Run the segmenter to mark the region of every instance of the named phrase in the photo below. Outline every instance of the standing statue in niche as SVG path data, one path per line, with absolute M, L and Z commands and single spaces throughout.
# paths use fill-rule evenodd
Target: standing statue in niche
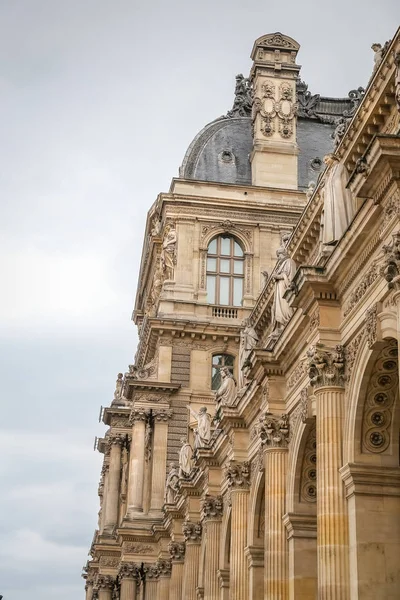
M 323 227 L 322 236 L 322 243 L 326 245 L 334 245 L 342 236 L 348 227 L 354 216 L 354 208 L 353 199 L 350 190 L 346 189 L 347 177 L 347 171 L 343 164 L 339 163 L 339 158 L 333 154 L 329 154 L 323 158 L 328 170 L 322 190 L 323 200 L 323 214 L 322 223 Z
M 179 452 L 179 476 L 185 478 L 189 477 L 192 469 L 192 458 L 193 450 L 191 446 L 188 442 L 186 438 L 181 438 L 181 448 Z
M 207 412 L 207 408 L 205 407 L 200 408 L 197 414 L 188 404 L 187 407 L 192 415 L 197 421 L 197 428 L 193 430 L 195 435 L 194 448 L 194 452 L 199 448 L 208 446 L 211 438 L 211 415 Z
M 122 455 L 121 464 L 122 462 L 121 471 L 121 494 L 122 496 L 126 496 L 127 491 L 128 473 L 128 451 L 126 447 L 123 447 L 122 451 Z
M 257 334 L 255 330 L 252 326 L 249 319 L 244 320 L 244 328 L 241 332 L 240 337 L 239 362 L 239 390 L 245 385 L 245 380 L 243 371 L 249 364 L 249 357 L 251 352 L 256 346 L 258 342 L 258 338 Z
M 296 265 L 289 255 L 285 244 L 286 244 L 291 234 L 287 234 L 282 237 L 282 246 L 277 251 L 278 262 L 276 270 L 272 276 L 275 281 L 275 289 L 274 300 L 272 310 L 272 325 L 273 327 L 272 336 L 277 337 L 291 318 L 293 310 L 285 299 L 284 294 L 288 288 L 296 272 Z
M 175 463 L 170 463 L 170 469 L 166 480 L 164 498 L 164 502 L 167 504 L 173 504 L 175 500 L 176 492 L 177 494 L 178 489 L 177 485 L 179 480 L 179 471 Z
M 232 405 L 236 397 L 236 384 L 231 372 L 227 367 L 222 367 L 220 370 L 221 379 L 221 383 L 218 389 L 215 393 L 217 404 L 217 413 L 221 406 L 228 406 Z
M 174 269 L 176 261 L 176 249 L 177 235 L 176 231 L 172 225 L 167 225 L 164 236 L 163 241 L 161 254 L 160 259 L 162 271 L 165 275 L 166 279 L 172 279 L 173 277 Z

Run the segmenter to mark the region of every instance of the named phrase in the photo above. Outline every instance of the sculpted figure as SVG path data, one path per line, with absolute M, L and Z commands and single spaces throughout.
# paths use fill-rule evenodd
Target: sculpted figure
M 373 43 L 371 47 L 374 53 L 374 61 L 373 74 L 377 70 L 382 61 L 384 53 L 384 51 L 381 44 L 379 43 Z
M 172 279 L 174 270 L 175 262 L 175 254 L 177 238 L 177 234 L 175 229 L 169 224 L 166 229 L 165 235 L 163 241 L 162 249 L 160 258 L 161 262 L 162 270 L 165 274 L 167 279 Z
M 127 492 L 128 472 L 128 451 L 126 447 L 123 447 L 122 452 L 122 456 L 121 460 L 122 464 L 121 473 L 121 495 L 125 496 Z
M 162 223 L 160 219 L 156 216 L 153 219 L 152 224 L 153 226 L 151 231 L 151 235 L 154 237 L 158 236 L 161 232 Z
M 175 463 L 170 463 L 170 470 L 166 480 L 164 498 L 164 502 L 168 504 L 174 504 L 175 496 L 178 490 L 177 486 L 179 479 L 179 471 Z
M 323 216 L 323 225 L 322 240 L 323 244 L 335 244 L 343 235 L 353 218 L 354 214 L 354 210 L 353 199 L 350 190 L 346 189 L 347 177 L 347 171 L 343 164 L 340 163 L 338 157 L 333 154 L 329 154 L 323 159 L 328 168 L 324 186 L 322 190 L 324 203 Z
M 219 388 L 215 393 L 218 406 L 227 406 L 232 405 L 235 399 L 236 395 L 236 385 L 234 380 L 232 374 L 227 367 L 223 367 L 220 369 L 221 379 L 221 383 Z
M 122 394 L 123 382 L 123 375 L 122 373 L 118 373 L 117 379 L 116 382 L 116 387 L 114 393 L 114 399 L 116 399 L 121 398 Z
M 188 477 L 192 469 L 192 457 L 193 451 L 191 446 L 185 438 L 181 438 L 181 448 L 179 454 L 179 473 L 180 477 Z
M 288 252 L 285 245 L 282 245 L 277 251 L 278 265 L 276 270 L 272 277 L 275 281 L 275 289 L 274 300 L 272 310 L 272 319 L 273 329 L 276 333 L 283 329 L 293 314 L 293 309 L 289 307 L 288 303 L 283 297 L 285 292 L 289 286 L 296 272 L 296 264 L 289 256 Z M 283 244 L 288 240 L 288 236 L 282 238 Z
M 241 332 L 240 337 L 239 362 L 239 389 L 241 389 L 245 383 L 244 378 L 243 369 L 249 365 L 248 359 L 251 352 L 258 343 L 258 337 L 255 329 L 251 326 L 249 318 L 244 321 L 244 328 Z
M 205 407 L 200 408 L 199 412 L 197 414 L 188 404 L 187 406 L 191 414 L 197 421 L 197 427 L 194 431 L 195 437 L 194 447 L 194 451 L 199 448 L 203 447 L 208 446 L 211 438 L 211 415 L 207 412 L 207 408 Z

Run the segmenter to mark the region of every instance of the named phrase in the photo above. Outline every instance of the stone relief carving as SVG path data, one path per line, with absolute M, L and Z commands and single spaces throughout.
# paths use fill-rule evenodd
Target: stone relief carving
M 308 365 L 308 372 L 311 385 L 316 388 L 324 386 L 344 386 L 344 350 L 341 345 L 337 345 L 334 349 L 330 349 L 313 346 L 307 351 Z
M 202 526 L 200 522 L 190 522 L 189 520 L 185 520 L 182 526 L 182 531 L 186 542 L 190 541 L 195 542 L 200 542 L 202 534 Z
M 158 563 L 154 563 L 152 564 L 148 564 L 144 565 L 143 570 L 147 579 L 151 580 L 158 579 L 160 575 L 160 570 L 159 565 Z
M 153 433 L 152 428 L 152 424 L 150 414 L 149 417 L 146 422 L 145 429 L 144 449 L 145 461 L 148 462 L 151 460 L 152 452 L 152 435 Z
M 367 341 L 368 347 L 371 349 L 377 339 L 377 322 L 378 306 L 376 303 L 374 306 L 368 309 L 365 314 L 365 333 Z
M 137 367 L 134 365 L 128 365 L 129 372 L 125 376 L 132 379 L 139 380 L 155 379 L 157 375 L 158 365 L 158 352 L 152 360 L 142 367 Z
M 294 411 L 290 415 L 290 428 L 291 432 L 295 432 L 297 428 L 300 423 L 305 423 L 309 415 L 309 401 L 308 390 L 307 388 L 303 388 L 300 393 L 300 399 Z
M 201 233 L 201 246 L 204 246 L 205 240 L 213 230 L 217 229 L 221 229 L 225 232 L 230 232 L 234 233 L 237 232 L 241 234 L 251 243 L 252 237 L 252 230 L 241 226 L 231 221 L 226 219 L 217 223 L 211 223 L 202 226 Z
M 384 263 L 381 269 L 381 274 L 388 283 L 388 289 L 400 290 L 400 231 L 396 231 L 392 236 L 392 240 L 391 244 L 382 246 Z
M 354 364 L 361 342 L 365 335 L 365 330 L 363 330 L 346 345 L 344 350 L 345 358 L 345 373 L 346 381 L 349 381 L 350 379 Z
M 175 502 L 175 498 L 178 491 L 179 474 L 179 470 L 175 463 L 170 463 L 170 469 L 166 480 L 164 496 L 164 502 L 167 504 L 172 504 Z
M 178 561 L 182 561 L 184 560 L 185 552 L 185 543 L 181 542 L 173 542 L 171 541 L 168 546 L 168 550 L 170 554 L 171 560 Z
M 252 108 L 253 98 L 253 91 L 251 82 L 249 78 L 246 78 L 241 74 L 236 75 L 235 97 L 232 109 L 227 114 L 227 118 L 242 117 L 250 117 Z
M 287 387 L 290 391 L 303 377 L 307 373 L 308 369 L 308 365 L 307 364 L 306 359 L 302 359 L 289 376 L 287 380 Z
M 259 433 L 261 442 L 265 447 L 280 448 L 286 448 L 288 445 L 290 437 L 290 428 L 288 415 L 283 414 L 279 417 L 270 413 L 266 413 L 260 418 Z
M 138 543 L 123 542 L 123 548 L 124 552 L 128 553 L 137 554 L 149 554 L 153 552 L 153 546 L 144 544 Z
M 171 418 L 173 414 L 173 410 L 169 408 L 155 408 L 153 409 L 152 410 L 152 414 L 155 420 L 159 422 L 163 421 L 167 421 Z
M 368 386 L 364 409 L 362 439 L 362 452 L 382 453 L 386 451 L 389 447 L 391 440 L 391 427 L 393 416 L 394 405 L 398 388 L 398 350 L 396 341 L 392 340 L 380 353 L 376 361 Z
M 179 453 L 179 476 L 182 478 L 189 478 L 193 467 L 192 457 L 193 453 L 193 450 L 191 446 L 188 442 L 186 438 L 181 438 L 181 447 Z
M 118 566 L 120 561 L 119 557 L 115 557 L 101 556 L 99 561 L 101 566 L 104 567 L 113 567 L 113 568 Z
M 201 407 L 198 413 L 193 410 L 188 404 L 187 407 L 192 415 L 197 421 L 197 428 L 194 429 L 195 440 L 194 443 L 194 452 L 199 448 L 207 447 L 209 445 L 211 437 L 211 415 L 207 411 L 207 407 Z
M 301 501 L 315 503 L 317 499 L 317 488 L 316 483 L 317 477 L 316 462 L 317 464 L 316 445 L 316 428 L 314 426 L 309 433 L 305 447 L 302 467 L 300 489 Z
M 229 488 L 232 489 L 247 489 L 250 485 L 250 464 L 247 460 L 241 463 L 232 461 L 226 466 L 226 476 Z
M 350 296 L 349 300 L 344 304 L 343 315 L 345 318 L 363 297 L 367 292 L 370 286 L 377 280 L 379 275 L 379 271 L 378 266 L 374 263 L 368 270 L 359 284 Z
M 322 189 L 323 203 L 322 232 L 322 243 L 326 245 L 331 245 L 340 240 L 353 218 L 355 209 L 352 195 L 348 187 L 346 189 L 348 173 L 345 166 L 340 162 L 338 157 L 334 154 L 329 154 L 324 157 L 324 161 L 327 167 L 327 172 Z
M 177 234 L 175 227 L 172 223 L 168 223 L 165 228 L 160 258 L 161 268 L 165 278 L 169 280 L 173 279 L 174 271 L 176 263 L 176 256 Z
M 278 130 L 281 136 L 286 139 L 293 135 L 293 127 L 294 119 L 297 109 L 297 105 L 293 100 L 294 93 L 292 85 L 286 81 L 279 86 L 278 97 L 276 101 L 276 87 L 272 81 L 267 81 L 261 85 L 261 93 L 262 97 L 255 97 L 253 106 L 252 115 L 253 122 L 259 112 L 261 119 L 260 128 L 265 137 L 271 137 L 276 130 L 276 116 L 278 119 Z
M 293 133 L 293 126 L 294 120 L 297 110 L 297 104 L 293 102 L 293 89 L 291 84 L 284 82 L 279 87 L 280 94 L 276 109 L 279 120 L 279 131 L 282 137 L 286 139 L 292 137 Z
M 207 494 L 204 499 L 202 509 L 202 513 L 204 518 L 221 518 L 223 514 L 223 500 L 222 496 L 212 496 Z

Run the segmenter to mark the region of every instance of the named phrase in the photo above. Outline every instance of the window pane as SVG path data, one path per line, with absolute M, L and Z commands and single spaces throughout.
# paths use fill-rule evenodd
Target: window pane
M 207 302 L 213 304 L 215 304 L 215 299 L 216 281 L 216 277 L 214 276 L 207 276 Z
M 229 288 L 230 278 L 226 277 L 220 277 L 220 294 L 219 303 L 222 305 L 229 305 Z
M 229 273 L 230 271 L 230 260 L 228 259 L 220 259 L 220 271 L 224 273 Z
M 243 268 L 244 262 L 242 261 L 235 260 L 234 263 L 234 273 L 237 274 L 243 274 Z
M 235 306 L 239 306 L 242 304 L 243 288 L 243 279 L 239 278 L 234 278 L 234 298 L 233 305 Z
M 230 255 L 231 253 L 231 238 L 222 238 L 221 236 L 221 254 L 224 255 Z
M 216 258 L 208 258 L 207 261 L 207 271 L 216 271 Z
M 234 255 L 240 257 L 244 256 L 243 255 L 243 252 L 239 244 L 235 241 L 234 244 Z
M 208 247 L 208 253 L 211 254 L 216 254 L 217 252 L 217 239 L 215 239 L 211 241 Z
M 234 357 L 230 355 L 224 355 L 224 365 L 227 366 L 232 366 L 233 368 L 234 362 Z
M 223 355 L 214 355 L 212 361 L 213 365 L 221 366 L 223 363 Z

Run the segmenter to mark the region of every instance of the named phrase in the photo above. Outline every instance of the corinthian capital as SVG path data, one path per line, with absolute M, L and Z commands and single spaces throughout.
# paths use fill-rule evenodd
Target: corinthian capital
M 313 346 L 307 351 L 308 365 L 309 367 L 308 372 L 310 380 L 310 384 L 316 388 L 324 386 L 344 386 L 344 350 L 341 345 L 337 345 L 334 349 Z
M 177 560 L 181 561 L 184 560 L 185 552 L 185 543 L 180 542 L 173 542 L 171 541 L 168 546 L 168 549 L 170 554 L 171 560 Z
M 129 422 L 132 426 L 136 421 L 141 421 L 146 422 L 150 413 L 149 409 L 139 408 L 133 408 L 131 411 L 129 418 Z
M 140 566 L 135 563 L 121 563 L 119 570 L 119 578 L 122 579 L 126 578 L 137 579 L 139 575 Z
M 185 520 L 182 527 L 183 534 L 186 541 L 199 542 L 201 541 L 202 532 L 202 528 L 201 523 L 197 522 L 192 522 Z
M 171 575 L 172 565 L 170 560 L 163 560 L 161 559 L 156 562 L 159 575 L 160 576 L 162 576 L 167 577 Z
M 216 496 L 206 495 L 203 504 L 202 510 L 204 518 L 221 518 L 223 513 L 223 500 L 222 496 Z
M 108 575 L 99 575 L 99 576 L 96 583 L 98 588 L 98 589 L 102 589 L 111 590 L 113 589 L 115 583 L 114 578 Z
M 388 245 L 383 245 L 384 262 L 381 269 L 381 273 L 388 283 L 389 289 L 395 289 L 396 291 L 400 291 L 400 230 L 392 235 L 392 243 Z
M 152 413 L 156 421 L 167 421 L 172 417 L 173 413 L 172 409 L 168 408 L 156 408 L 158 409 L 153 409 Z
M 250 485 L 250 464 L 247 460 L 241 463 L 231 461 L 229 465 L 226 468 L 226 475 L 228 482 L 228 486 L 233 489 L 247 489 Z
M 286 448 L 288 445 L 290 437 L 290 428 L 288 416 L 284 413 L 280 417 L 266 412 L 260 419 L 259 432 L 262 444 L 268 447 L 275 448 Z

